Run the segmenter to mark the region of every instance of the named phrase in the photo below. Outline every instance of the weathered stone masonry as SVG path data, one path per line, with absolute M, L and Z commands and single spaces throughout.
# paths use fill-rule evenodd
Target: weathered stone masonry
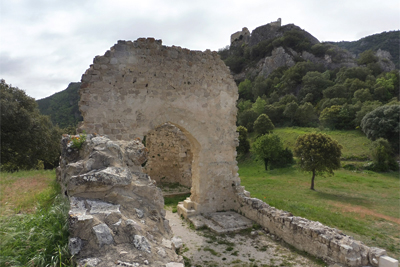
M 237 172 L 236 155 L 237 136 L 236 129 L 236 101 L 238 97 L 237 87 L 228 69 L 216 52 L 206 51 L 207 52 L 192 51 L 178 47 L 166 47 L 161 45 L 161 40 L 147 39 L 142 38 L 135 41 L 120 41 L 102 56 L 96 56 L 94 62 L 82 77 L 80 109 L 85 120 L 80 129 L 90 133 L 107 134 L 111 139 L 130 140 L 136 137 L 142 138 L 151 130 L 167 122 L 172 123 L 182 131 L 190 141 L 193 156 L 191 197 L 182 208 L 184 215 L 202 212 L 236 209 L 238 204 L 231 200 L 235 198 L 234 186 L 238 185 L 239 179 Z

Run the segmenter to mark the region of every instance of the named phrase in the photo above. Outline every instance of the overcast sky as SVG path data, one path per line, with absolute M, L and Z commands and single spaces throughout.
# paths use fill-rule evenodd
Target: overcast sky
M 119 40 L 135 40 L 141 37 L 152 37 L 163 40 L 163 44 L 169 46 L 175 45 L 194 50 L 217 50 L 229 45 L 231 34 L 246 27 L 251 31 L 257 27 L 281 18 L 283 25 L 292 23 L 304 29 L 321 41 L 354 41 L 366 36 L 385 31 L 399 30 L 400 21 L 400 1 L 396 0 L 233 0 L 140 0 L 24 0 L 0 0 L 0 78 L 5 79 L 7 83 L 25 90 L 28 95 L 38 100 L 65 89 L 70 82 L 80 81 L 82 75 L 92 62 L 95 55 L 102 55 Z

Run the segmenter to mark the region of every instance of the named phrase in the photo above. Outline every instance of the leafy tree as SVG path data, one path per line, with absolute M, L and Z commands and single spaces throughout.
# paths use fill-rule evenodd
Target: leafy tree
M 338 105 L 334 105 L 328 108 L 325 108 L 321 113 L 319 119 L 322 126 L 332 129 L 350 129 L 354 127 L 353 122 L 355 115 L 355 111 L 351 108 L 353 107 L 346 104 L 342 106 Z
M 366 65 L 371 63 L 375 63 L 378 62 L 378 58 L 373 50 L 370 49 L 365 51 L 360 54 L 358 59 L 357 62 L 360 65 Z
M 246 110 L 251 109 L 253 103 L 249 100 L 239 99 L 237 105 L 239 113 L 240 112 L 242 112 Z
M 371 73 L 371 69 L 370 71 L 367 67 L 353 67 L 355 68 L 342 67 L 336 75 L 336 78 L 335 83 L 343 83 L 349 78 L 351 79 L 356 78 L 364 82 Z
M 382 103 L 379 101 L 367 101 L 363 103 L 359 111 L 356 112 L 356 115 L 354 121 L 355 126 L 357 127 L 361 125 L 361 122 L 364 116 L 368 113 L 381 106 L 382 106 Z
M 238 126 L 237 129 L 238 134 L 239 132 L 239 145 L 237 148 L 237 152 L 243 154 L 244 154 L 248 153 L 250 148 L 250 144 L 247 138 L 247 130 L 246 128 L 242 126 Z
M 270 169 L 279 168 L 283 168 L 289 166 L 291 166 L 294 162 L 293 155 L 292 151 L 288 148 L 283 149 L 285 150 L 280 151 L 280 153 L 275 157 L 270 160 Z
M 306 102 L 298 107 L 297 111 L 295 115 L 295 121 L 298 126 L 305 127 L 311 127 L 316 125 L 318 121 L 318 117 L 316 113 L 314 108 L 311 103 Z
M 264 161 L 265 169 L 266 171 L 268 168 L 268 162 L 274 158 L 278 158 L 280 154 L 283 150 L 283 144 L 278 136 L 273 134 L 265 134 L 260 137 L 253 143 L 252 148 L 256 155 Z
M 341 84 L 336 84 L 324 90 L 323 93 L 324 98 L 331 98 L 329 99 L 336 98 L 346 98 L 347 96 L 347 91 L 345 86 Z
M 319 133 L 312 133 L 299 136 L 295 144 L 294 151 L 295 156 L 299 158 L 299 164 L 301 169 L 308 172 L 312 172 L 312 176 L 311 185 L 310 189 L 314 190 L 314 181 L 316 175 L 321 175 L 327 172 L 329 175 L 333 175 L 333 170 L 340 168 L 340 163 L 341 151 L 342 147 L 336 140 L 332 140 L 328 135 Z
M 240 99 L 251 100 L 253 99 L 252 88 L 252 83 L 249 79 L 245 79 L 245 80 L 241 82 L 238 86 L 239 97 Z
M 399 166 L 394 158 L 393 151 L 391 147 L 391 146 L 387 140 L 382 138 L 378 138 L 378 139 L 371 143 L 371 157 L 373 161 L 374 165 L 374 170 L 379 171 L 398 170 Z
M 255 100 L 264 95 L 269 95 L 269 92 L 267 92 L 271 89 L 273 81 L 270 79 L 265 79 L 261 76 L 257 76 L 257 77 L 254 82 L 252 90 L 252 93 Z
M 48 116 L 41 115 L 34 99 L 26 95 L 24 91 L 6 84 L 4 80 L 0 80 L 1 128 L 1 168 L 8 171 L 14 171 L 20 169 L 30 169 L 35 168 L 43 162 L 46 167 L 54 167 L 57 163 L 59 155 L 59 143 L 61 136 L 61 132 L 58 128 L 53 126 Z
M 379 138 L 383 138 L 388 140 L 391 143 L 397 153 L 399 150 L 399 142 L 400 124 L 399 120 L 400 112 L 400 104 L 395 105 L 391 105 L 383 106 L 379 107 L 365 115 L 361 122 L 361 126 L 362 130 L 366 135 L 370 139 L 374 141 Z
M 296 102 L 292 101 L 291 103 L 287 104 L 285 109 L 283 113 L 284 116 L 290 119 L 291 124 L 293 124 L 293 121 L 295 117 L 299 106 L 298 105 Z
M 246 110 L 238 114 L 238 125 L 243 126 L 247 128 L 248 132 L 252 132 L 253 130 L 253 126 L 254 122 L 257 118 L 258 114 L 254 111 L 250 109 L 248 110 Z
M 252 106 L 252 110 L 256 112 L 258 116 L 259 115 L 262 114 L 264 111 L 266 105 L 266 101 L 260 97 L 258 97 L 254 104 Z
M 354 92 L 354 99 L 357 101 L 364 102 L 368 101 L 372 101 L 373 99 L 372 94 L 371 94 L 369 89 L 360 89 Z
M 339 126 L 340 120 L 339 114 L 340 112 L 342 107 L 338 105 L 335 105 L 328 108 L 325 108 L 321 113 L 319 119 L 322 126 L 333 129 L 337 128 L 338 124 Z
M 323 90 L 333 85 L 332 81 L 329 80 L 330 76 L 329 72 L 319 73 L 321 72 L 313 71 L 309 71 L 302 79 L 302 84 L 303 86 L 299 92 L 299 99 L 304 99 L 308 94 L 312 94 L 312 99 L 309 95 L 309 98 L 305 101 L 303 102 L 311 102 L 315 104 L 316 103 L 321 99 L 323 95 L 322 94 Z
M 261 114 L 254 123 L 254 131 L 260 135 L 266 134 L 272 132 L 272 131 L 275 127 L 271 120 L 269 118 L 266 114 Z

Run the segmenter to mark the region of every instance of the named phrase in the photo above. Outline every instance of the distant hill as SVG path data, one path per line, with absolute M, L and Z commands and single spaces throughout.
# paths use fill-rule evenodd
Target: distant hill
M 78 122 L 83 120 L 78 107 L 79 97 L 79 90 L 81 83 L 79 82 L 71 82 L 66 89 L 43 99 L 37 100 L 40 112 L 45 115 L 49 115 L 54 125 L 57 125 L 61 128 L 65 128 L 69 126 L 75 126 Z
M 358 55 L 363 52 L 370 49 L 376 51 L 379 49 L 384 50 L 390 52 L 392 57 L 392 61 L 395 65 L 398 70 L 400 68 L 399 64 L 400 58 L 399 50 L 400 40 L 400 31 L 392 31 L 388 32 L 384 32 L 377 34 L 371 35 L 363 38 L 357 41 L 349 41 L 333 42 L 329 42 L 330 44 L 334 44 L 349 51 L 354 54 Z

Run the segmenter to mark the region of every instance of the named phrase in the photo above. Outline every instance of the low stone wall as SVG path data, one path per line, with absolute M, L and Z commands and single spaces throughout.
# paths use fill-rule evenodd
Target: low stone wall
M 60 160 L 60 166 L 57 170 L 57 178 L 65 195 L 69 197 L 70 202 L 69 221 L 69 230 L 70 234 L 69 249 L 78 266 L 95 267 L 118 266 L 183 266 L 183 259 L 175 253 L 171 230 L 165 216 L 164 203 L 161 190 L 155 186 L 155 182 L 146 174 L 142 172 L 141 164 L 147 160 L 147 150 L 139 140 L 125 141 L 111 141 L 108 137 L 89 134 L 81 149 L 74 148 L 70 139 L 79 137 L 65 135 L 61 141 L 62 153 Z
M 257 198 L 251 198 L 249 193 L 241 188 L 239 188 L 238 201 L 240 205 L 238 212 L 250 219 L 255 221 L 272 234 L 277 236 L 287 243 L 298 249 L 320 258 L 329 263 L 338 263 L 350 267 L 373 266 L 379 266 L 380 257 L 386 255 L 386 251 L 382 249 L 373 247 L 369 247 L 336 229 L 328 227 L 318 222 L 308 220 L 301 217 L 294 216 L 289 212 L 283 211 L 270 206 Z

